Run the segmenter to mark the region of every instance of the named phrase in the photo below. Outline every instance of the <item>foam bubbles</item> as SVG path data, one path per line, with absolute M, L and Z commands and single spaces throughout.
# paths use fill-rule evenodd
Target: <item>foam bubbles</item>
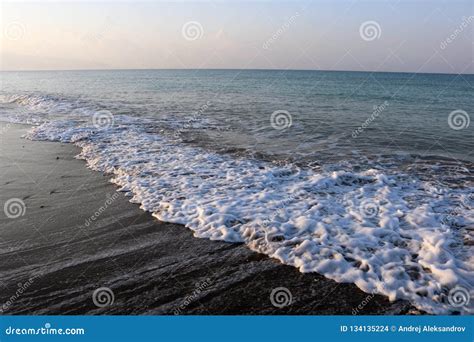
M 283 263 L 297 267 L 302 272 L 317 272 L 339 282 L 352 282 L 364 291 L 386 295 L 390 300 L 407 299 L 420 309 L 433 313 L 447 313 L 453 311 L 472 312 L 472 307 L 454 308 L 446 301 L 447 292 L 456 285 L 473 288 L 472 247 L 463 245 L 461 231 L 474 223 L 472 208 L 461 201 L 470 192 L 462 189 L 439 188 L 434 190 L 432 185 L 414 177 L 398 174 L 385 174 L 380 170 L 371 169 L 360 172 L 335 171 L 318 173 L 291 165 L 279 166 L 259 161 L 218 154 L 184 144 L 161 135 L 145 133 L 136 118 L 120 117 L 115 126 L 105 130 L 97 130 L 92 127 L 72 121 L 56 121 L 34 128 L 27 136 L 32 139 L 74 142 L 83 149 L 78 157 L 86 160 L 90 168 L 113 175 L 111 180 L 136 203 L 162 221 L 182 224 L 191 229 L 196 237 L 233 242 L 244 242 L 249 248 L 277 259 Z M 462 220 L 463 226 L 447 224 L 443 219 L 446 213 L 455 211 Z
M 91 169 L 110 174 L 113 182 L 135 203 L 162 221 L 182 224 L 191 229 L 196 237 L 233 242 L 243 242 L 251 249 L 275 258 L 304 272 L 317 272 L 337 281 L 355 283 L 362 291 L 386 295 L 390 300 L 407 299 L 417 307 L 430 313 L 473 312 L 473 306 L 453 307 L 448 300 L 448 293 L 457 286 L 474 289 L 474 261 L 472 228 L 474 224 L 472 188 L 454 187 L 420 178 L 410 171 L 410 175 L 380 167 L 353 172 L 334 167 L 329 171 L 304 169 L 291 164 L 281 166 L 268 162 L 215 153 L 183 143 L 174 135 L 165 135 L 153 127 L 153 120 L 116 115 L 113 126 L 97 129 L 90 119 L 95 109 L 48 97 L 13 97 L 0 101 L 25 107 L 27 111 L 16 116 L 2 113 L 4 120 L 39 124 L 25 136 L 31 139 L 74 143 L 82 148 L 79 158 L 85 159 Z M 194 117 L 182 126 L 187 129 L 195 125 L 211 125 Z M 71 113 L 66 120 L 56 116 L 52 122 L 51 113 Z M 175 120 L 167 124 L 181 124 Z

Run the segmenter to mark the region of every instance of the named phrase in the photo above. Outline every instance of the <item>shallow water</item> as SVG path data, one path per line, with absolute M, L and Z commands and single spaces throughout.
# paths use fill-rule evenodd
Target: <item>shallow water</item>
M 198 237 L 245 243 L 252 249 L 269 255 L 304 272 L 317 272 L 341 282 L 352 282 L 366 292 L 383 294 L 392 299 L 408 299 L 419 308 L 433 313 L 472 312 L 472 307 L 455 307 L 448 302 L 449 292 L 458 285 L 470 290 L 474 286 L 473 261 L 474 224 L 472 162 L 473 126 L 468 124 L 474 103 L 471 75 L 426 75 L 354 72 L 157 70 L 151 71 L 106 71 L 2 73 L 0 119 L 39 125 L 27 135 L 32 139 L 74 142 L 83 148 L 81 155 L 92 169 L 112 174 L 112 180 L 137 203 L 161 220 L 183 224 L 193 230 Z

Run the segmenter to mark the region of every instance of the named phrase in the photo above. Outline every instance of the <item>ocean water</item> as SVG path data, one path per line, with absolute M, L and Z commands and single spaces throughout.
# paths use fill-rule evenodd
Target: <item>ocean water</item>
M 317 272 L 339 282 L 352 282 L 364 291 L 388 296 L 391 300 L 404 299 L 430 313 L 474 313 L 472 305 L 460 305 L 474 288 L 474 179 L 472 175 L 474 162 L 474 123 L 469 123 L 474 111 L 474 75 L 455 75 L 304 71 L 226 70 L 125 70 L 119 71 L 1 72 L 0 120 L 33 124 L 26 138 L 75 143 L 83 149 L 80 155 L 92 169 L 110 174 L 111 180 L 136 203 L 160 220 L 182 224 L 194 231 L 196 237 L 244 243 L 250 248 L 296 267 L 302 272 Z

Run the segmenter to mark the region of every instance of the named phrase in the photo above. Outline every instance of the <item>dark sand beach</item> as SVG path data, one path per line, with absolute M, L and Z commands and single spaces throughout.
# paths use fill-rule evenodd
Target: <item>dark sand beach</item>
M 211 241 L 193 237 L 192 232 L 183 226 L 160 222 L 133 204 L 108 181 L 109 177 L 87 169 L 84 161 L 75 159 L 80 149 L 70 144 L 31 141 L 20 138 L 29 127 L 2 123 L 0 127 L 0 201 L 2 205 L 11 198 L 18 198 L 25 202 L 26 208 L 24 216 L 9 219 L 1 210 L 0 221 L 0 302 L 3 306 L 3 314 L 283 314 L 353 314 L 355 308 L 357 314 L 403 314 L 417 312 L 405 301 L 390 303 L 386 297 L 370 295 L 361 291 L 354 284 L 339 284 L 318 274 L 303 274 L 293 267 L 282 265 L 277 261 L 251 251 L 243 245 Z M 114 303 L 101 309 L 93 304 L 92 293 L 100 287 L 109 287 L 114 294 Z M 291 293 L 292 303 L 280 308 L 271 304 L 270 297 L 272 289 L 285 286 Z

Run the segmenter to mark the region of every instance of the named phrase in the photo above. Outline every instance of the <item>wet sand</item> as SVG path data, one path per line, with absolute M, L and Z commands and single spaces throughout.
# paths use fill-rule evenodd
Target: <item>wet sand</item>
M 160 222 L 133 204 L 108 181 L 109 177 L 87 169 L 84 161 L 75 159 L 80 149 L 70 144 L 31 141 L 20 138 L 29 127 L 0 123 L 0 203 L 2 208 L 9 199 L 18 198 L 26 204 L 24 215 L 16 218 L 8 218 L 4 210 L 0 210 L 0 304 L 4 314 L 305 314 L 321 315 L 332 314 L 395 314 L 418 313 L 405 301 L 390 303 L 385 297 L 372 295 L 362 292 L 353 284 L 339 284 L 318 274 L 303 274 L 294 268 L 247 249 L 244 245 L 198 239 L 184 226 Z M 100 287 L 111 288 L 115 301 L 104 307 L 97 307 L 93 301 L 93 292 Z M 273 305 L 270 298 L 273 290 L 282 287 L 291 292 L 291 303 L 285 296 L 285 306 Z

